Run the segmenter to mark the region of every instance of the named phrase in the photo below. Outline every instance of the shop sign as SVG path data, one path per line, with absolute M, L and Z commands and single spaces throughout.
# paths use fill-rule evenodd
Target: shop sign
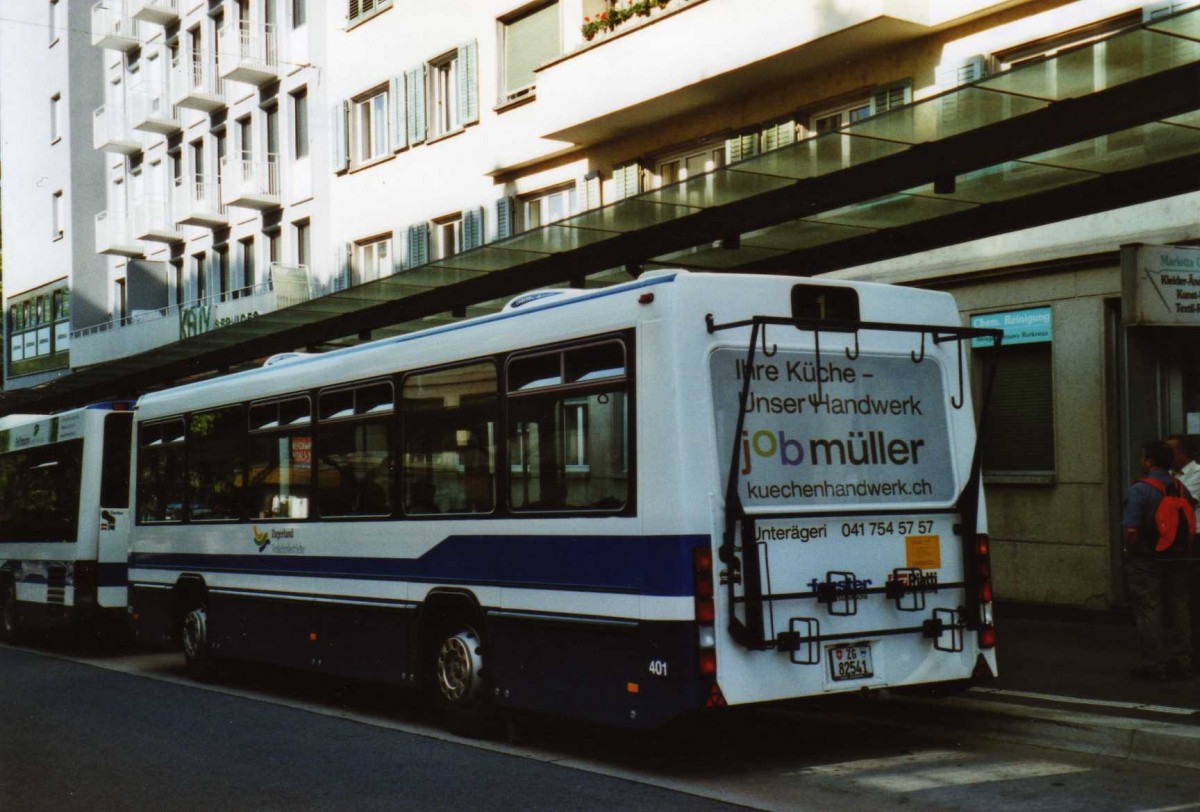
M 1003 331 L 1002 346 L 1031 343 L 1051 342 L 1052 338 L 1052 316 L 1050 306 L 1022 310 L 973 315 L 970 322 L 971 328 L 999 329 Z M 971 347 L 990 347 L 994 341 L 990 338 L 975 338 L 971 340 Z
M 1177 246 L 1126 246 L 1121 248 L 1124 307 L 1124 320 L 1127 325 L 1200 325 L 1200 248 Z

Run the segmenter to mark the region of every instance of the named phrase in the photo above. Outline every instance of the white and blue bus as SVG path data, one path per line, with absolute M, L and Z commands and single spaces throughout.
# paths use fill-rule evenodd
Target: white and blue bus
M 324 354 L 283 358 L 262 368 L 144 395 L 136 410 L 135 518 L 129 560 L 132 627 L 139 639 L 181 645 L 188 664 L 204 671 L 218 658 L 250 659 L 420 687 L 455 716 L 491 708 L 531 710 L 631 725 L 654 726 L 692 709 L 893 686 L 962 682 L 995 669 L 990 582 L 965 341 L 986 332 L 963 328 L 950 295 L 913 289 L 779 277 L 652 272 L 633 282 L 595 291 L 541 292 L 516 299 L 501 313 Z
M 126 611 L 126 570 L 130 522 L 128 517 L 132 404 L 108 403 L 51 415 L 12 415 L 0 418 L 0 640 L 11 641 L 24 629 L 97 621 L 123 622 Z

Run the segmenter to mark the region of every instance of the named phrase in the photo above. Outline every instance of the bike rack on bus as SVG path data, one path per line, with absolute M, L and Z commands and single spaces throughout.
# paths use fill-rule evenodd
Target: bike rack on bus
M 759 555 L 759 548 L 767 549 L 764 542 L 755 542 L 755 521 L 810 517 L 797 512 L 747 514 L 739 495 L 738 451 L 750 392 L 751 376 L 743 378 L 726 488 L 724 532 L 718 555 L 727 570 L 721 582 L 728 590 L 728 629 L 734 640 L 746 649 L 786 651 L 796 664 L 818 664 L 822 642 L 916 633 L 933 640 L 937 651 L 962 651 L 965 630 L 977 630 L 982 624 L 978 580 L 932 583 L 920 569 L 896 567 L 885 587 L 857 589 L 854 573 L 831 570 L 813 592 L 772 594 L 769 557 Z M 956 411 L 965 405 L 964 341 L 977 338 L 992 339 L 990 357 L 985 359 L 982 396 L 976 428 L 976 443 L 969 475 L 952 508 L 940 511 L 891 511 L 895 514 L 959 514 L 962 524 L 955 527 L 962 541 L 965 567 L 977 567 L 978 504 L 981 481 L 981 445 L 1002 337 L 1001 330 L 952 326 L 764 316 L 717 324 L 711 313 L 704 316 L 708 333 L 751 327 L 745 367 L 752 370 L 758 346 L 767 358 L 779 351 L 775 343 L 768 349 L 766 330 L 770 324 L 812 332 L 816 368 L 821 366 L 820 332 L 851 333 L 854 337 L 854 353 L 845 348 L 847 359 L 856 360 L 860 353 L 859 330 L 918 333 L 920 346 L 909 355 L 917 365 L 926 359 L 927 337 L 936 345 L 956 342 L 958 393 L 948 400 Z M 915 626 L 854 632 L 848 635 L 821 634 L 819 617 L 791 617 L 786 631 L 776 631 L 773 611 L 770 615 L 770 629 L 764 628 L 763 605 L 776 601 L 812 598 L 832 616 L 856 615 L 859 600 L 877 593 L 894 602 L 898 611 L 919 612 L 926 608 L 926 593 L 947 589 L 964 589 L 964 603 L 955 609 L 934 608 L 933 617 Z M 824 517 L 870 516 L 868 511 L 849 510 L 826 513 Z M 735 550 L 739 528 L 745 549 L 740 563 Z M 736 616 L 737 604 L 745 606 L 745 623 Z M 818 401 L 824 398 L 819 374 L 816 381 Z M 734 595 L 737 583 L 743 586 L 744 596 Z

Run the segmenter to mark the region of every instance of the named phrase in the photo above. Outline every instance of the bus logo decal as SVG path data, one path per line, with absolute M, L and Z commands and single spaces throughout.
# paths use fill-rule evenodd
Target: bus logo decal
M 258 548 L 259 552 L 264 552 L 266 548 L 271 542 L 270 533 L 259 531 L 256 525 L 252 525 L 252 529 L 254 537 L 254 542 Z

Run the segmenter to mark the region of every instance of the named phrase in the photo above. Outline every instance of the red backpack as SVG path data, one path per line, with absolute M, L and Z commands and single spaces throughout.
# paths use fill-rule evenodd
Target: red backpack
M 1157 555 L 1167 557 L 1190 555 L 1192 548 L 1192 540 L 1196 532 L 1196 518 L 1194 509 L 1190 501 L 1183 495 L 1184 491 L 1179 481 L 1173 478 L 1171 485 L 1167 486 L 1152 478 L 1145 478 L 1140 481 L 1153 487 L 1163 494 L 1153 518 L 1156 533 L 1152 531 L 1151 536 L 1156 536 L 1154 550 Z

